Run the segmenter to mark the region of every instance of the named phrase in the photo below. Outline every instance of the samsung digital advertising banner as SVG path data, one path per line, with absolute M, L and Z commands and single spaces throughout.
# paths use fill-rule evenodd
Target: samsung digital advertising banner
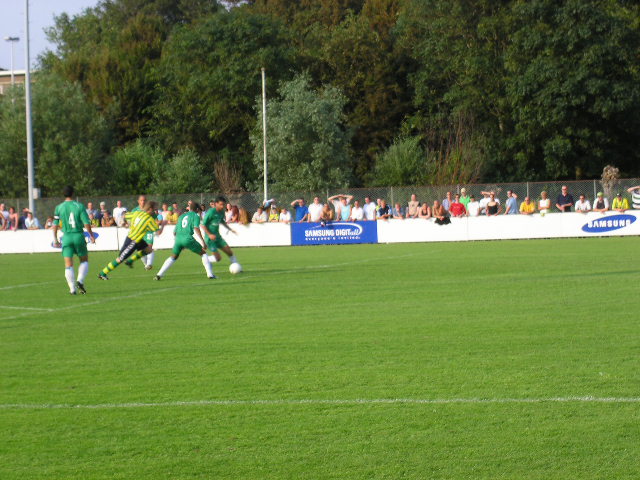
M 636 221 L 636 216 L 625 214 L 617 215 L 603 217 L 596 219 L 594 219 L 585 224 L 582 228 L 583 232 L 599 234 L 616 230 L 619 230 L 631 225 Z
M 305 245 L 353 244 L 370 243 L 378 243 L 377 221 L 351 222 L 339 222 L 315 223 L 291 223 L 291 235 L 292 245 L 298 246 Z

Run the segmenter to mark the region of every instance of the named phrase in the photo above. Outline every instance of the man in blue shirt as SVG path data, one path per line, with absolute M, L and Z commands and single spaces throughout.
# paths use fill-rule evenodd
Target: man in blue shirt
M 291 205 L 294 209 L 296 214 L 295 219 L 296 222 L 304 222 L 308 221 L 309 217 L 308 207 L 307 207 L 303 198 L 292 201 Z
M 505 203 L 505 214 L 518 214 L 519 212 L 517 204 L 517 197 L 513 192 L 512 190 L 508 190 L 507 193 L 507 199 Z
M 561 194 L 558 195 L 557 200 L 556 207 L 562 212 L 571 212 L 571 209 L 575 203 L 572 195 L 568 193 L 568 189 L 566 185 L 563 185 L 561 189 Z

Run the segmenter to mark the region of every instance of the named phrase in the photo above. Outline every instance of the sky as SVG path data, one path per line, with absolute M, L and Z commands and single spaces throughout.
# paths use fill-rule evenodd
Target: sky
M 35 64 L 38 56 L 46 50 L 52 50 L 54 46 L 47 42 L 44 29 L 53 25 L 55 16 L 65 12 L 71 16 L 81 13 L 84 9 L 96 6 L 99 0 L 29 0 L 30 34 L 30 50 L 31 66 Z M 14 67 L 17 71 L 25 68 L 25 0 L 0 0 L 0 68 L 9 70 L 11 65 L 11 42 L 4 41 L 4 37 L 20 37 L 20 41 L 14 43 Z

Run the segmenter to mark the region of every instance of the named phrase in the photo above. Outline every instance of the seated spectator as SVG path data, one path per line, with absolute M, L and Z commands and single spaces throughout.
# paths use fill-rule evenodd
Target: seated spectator
M 351 210 L 351 214 L 349 220 L 352 221 L 363 221 L 364 219 L 364 209 L 360 206 L 360 202 L 355 200 L 353 208 Z
M 279 222 L 282 223 L 287 223 L 285 224 L 291 223 L 291 215 L 289 211 L 285 208 L 282 208 L 280 212 L 279 218 Z
M 612 203 L 612 210 L 622 213 L 629 209 L 629 203 L 627 199 L 623 197 L 621 192 L 618 192 Z
M 444 209 L 448 212 L 450 210 L 450 206 L 453 201 L 452 194 L 449 190 L 446 194 L 446 195 L 445 199 L 443 199 L 441 204 Z
M 418 211 L 418 218 L 423 219 L 427 219 L 431 218 L 431 209 L 426 202 L 424 202 L 421 207 Z
M 380 203 L 378 208 L 377 215 L 378 220 L 388 220 L 391 216 L 391 210 L 388 205 L 387 205 L 385 200 L 381 199 L 380 198 Z
M 397 219 L 404 219 L 404 210 L 401 206 L 400 203 L 396 203 L 394 208 L 393 209 L 392 214 L 392 218 Z
M 291 204 L 295 211 L 295 222 L 305 222 L 309 221 L 309 208 L 306 206 L 304 198 L 300 198 L 293 201 Z
M 108 210 L 104 212 L 104 213 L 101 220 L 101 226 L 104 227 L 111 227 L 116 225 L 115 219 L 112 216 Z
M 53 227 L 53 220 L 54 220 L 52 216 L 47 217 L 47 218 L 45 222 L 44 229 L 52 229 Z
M 507 199 L 505 203 L 505 210 L 504 214 L 509 215 L 518 214 L 519 212 L 517 204 L 517 195 L 511 190 L 507 190 Z
M 272 223 L 276 223 L 279 222 L 279 213 L 276 205 L 271 205 L 269 213 L 268 222 Z
M 489 200 L 486 205 L 486 216 L 495 216 L 499 215 L 502 210 L 499 200 L 497 200 L 495 196 L 495 192 L 491 191 L 490 193 Z
M 328 222 L 333 220 L 334 218 L 334 212 L 331 207 L 327 202 L 323 206 L 321 213 L 320 221 L 323 222 Z
M 593 210 L 594 212 L 598 212 L 604 214 L 605 214 L 605 212 L 609 210 L 609 207 L 608 200 L 603 196 L 603 192 L 599 192 L 598 191 L 596 200 L 594 201 Z
M 543 215 L 544 216 L 547 212 L 548 213 L 551 207 L 551 200 L 548 196 L 546 191 L 542 191 L 541 194 L 541 198 L 538 203 L 538 209 L 541 215 Z
M 450 206 L 449 210 L 451 217 L 459 217 L 466 216 L 466 209 L 464 204 L 460 200 L 460 195 L 456 194 Z
M 27 214 L 27 218 L 25 220 L 25 229 L 32 230 L 37 230 L 42 228 L 39 221 L 36 217 L 34 217 L 32 212 L 30 210 Z
M 521 203 L 520 208 L 520 213 L 526 215 L 530 215 L 534 213 L 535 213 L 535 203 L 531 201 L 530 197 L 526 196 L 524 201 Z
M 9 230 L 15 231 L 18 229 L 19 217 L 14 207 L 9 207 L 9 216 L 8 223 L 6 229 Z
M 127 212 L 127 208 L 123 206 L 121 201 L 119 199 L 117 202 L 116 208 L 113 209 L 113 217 L 118 227 L 122 227 L 126 226 L 125 213 Z
M 575 207 L 575 211 L 578 212 L 583 213 L 587 213 L 591 211 L 591 206 L 589 200 L 586 199 L 584 194 L 581 194 L 578 201 L 576 202 Z
M 238 219 L 238 223 L 243 225 L 247 225 L 250 223 L 249 219 L 249 215 L 247 210 L 243 208 L 239 209 Z
M 370 197 L 365 197 L 365 202 L 363 206 L 364 215 L 364 219 L 369 221 L 376 220 L 377 213 L 376 204 L 372 201 Z
M 266 212 L 262 206 L 259 206 L 257 210 L 254 214 L 252 218 L 252 223 L 265 223 L 268 221 L 268 217 Z
M 229 203 L 226 204 L 225 215 L 225 222 L 227 223 L 231 223 L 231 219 L 233 211 L 232 210 L 232 205 Z
M 99 227 L 101 224 L 100 220 L 97 219 L 94 213 L 89 213 L 91 214 L 88 214 L 90 225 L 93 227 Z
M 474 195 L 470 195 L 468 204 L 467 204 L 466 208 L 467 212 L 467 216 L 474 217 L 478 217 L 480 214 L 481 208 L 480 204 L 476 199 Z
M 432 210 L 432 215 L 435 219 L 435 223 L 439 225 L 443 225 L 450 224 L 451 222 L 447 211 L 442 204 L 436 200 L 433 205 Z
M 407 207 L 406 214 L 406 218 L 417 218 L 420 207 L 420 204 L 418 200 L 417 202 L 417 198 L 416 194 L 412 194 L 411 196 L 411 200 L 408 202 Z

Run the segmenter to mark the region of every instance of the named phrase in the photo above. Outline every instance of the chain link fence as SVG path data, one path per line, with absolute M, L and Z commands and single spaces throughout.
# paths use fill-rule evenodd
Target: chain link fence
M 338 194 L 353 195 L 355 200 L 363 201 L 366 196 L 372 199 L 385 199 L 389 205 L 393 206 L 398 203 L 405 207 L 412 194 L 416 194 L 418 200 L 430 204 L 435 200 L 440 201 L 446 197 L 447 192 L 459 193 L 463 187 L 469 195 L 474 195 L 479 200 L 482 196 L 481 191 L 494 191 L 502 204 L 506 199 L 506 192 L 511 189 L 518 197 L 518 204 L 528 195 L 533 201 L 539 199 L 542 191 L 546 191 L 553 202 L 561 190 L 561 185 L 566 185 L 576 201 L 582 193 L 592 202 L 600 190 L 611 202 L 617 192 L 622 192 L 623 196 L 630 199 L 627 188 L 640 184 L 639 178 L 617 180 L 614 184 L 606 185 L 598 180 L 559 182 L 555 181 L 541 182 L 471 184 L 432 186 L 351 188 L 335 190 L 311 191 L 291 191 L 268 195 L 274 197 L 279 206 L 288 208 L 292 201 L 303 198 L 310 204 L 317 195 L 323 202 L 330 196 Z M 183 209 L 189 199 L 208 206 L 209 201 L 221 194 L 214 192 L 201 193 L 160 195 L 146 194 L 149 200 L 170 204 L 177 203 Z M 113 210 L 118 200 L 129 210 L 137 205 L 137 195 L 103 196 L 79 196 L 77 200 L 85 204 L 92 202 L 93 208 L 99 210 L 99 204 L 104 200 L 107 209 Z M 262 202 L 263 196 L 261 192 L 244 192 L 224 195 L 231 204 L 251 212 L 255 211 Z M 37 216 L 41 221 L 52 215 L 56 205 L 63 201 L 63 197 L 49 197 L 35 200 Z M 0 198 L 0 203 L 4 203 L 7 209 L 11 206 L 19 212 L 24 208 L 28 208 L 28 200 L 24 198 Z

